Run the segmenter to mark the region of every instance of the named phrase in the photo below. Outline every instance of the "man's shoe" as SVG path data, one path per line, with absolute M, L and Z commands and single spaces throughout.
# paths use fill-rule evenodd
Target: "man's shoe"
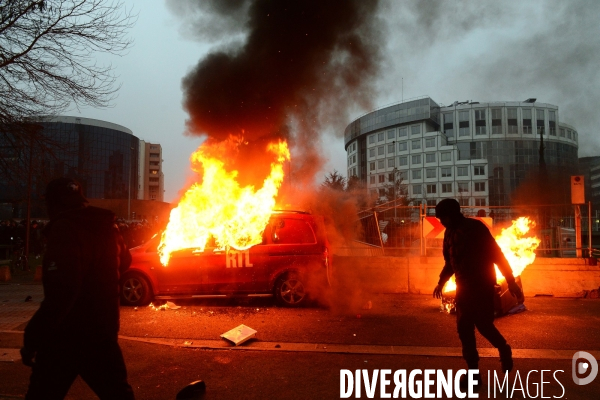
M 506 344 L 504 347 L 499 349 L 500 360 L 503 372 L 509 372 L 513 369 L 513 365 L 512 350 L 510 346 L 511 345 Z
M 461 390 L 461 391 L 466 392 L 468 389 L 468 372 L 467 375 L 464 375 L 460 377 L 459 386 Z M 477 373 L 473 375 L 473 379 L 477 381 L 477 383 L 473 386 L 474 390 L 474 392 L 478 392 L 482 386 L 482 382 L 480 373 Z

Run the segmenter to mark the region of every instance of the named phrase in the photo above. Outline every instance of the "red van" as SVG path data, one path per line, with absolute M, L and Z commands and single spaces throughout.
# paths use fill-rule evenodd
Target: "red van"
M 159 234 L 143 245 L 131 249 L 132 261 L 131 267 L 121 278 L 121 304 L 133 306 L 146 305 L 153 299 L 200 298 L 213 298 L 237 296 L 248 296 L 261 297 L 274 296 L 280 305 L 294 307 L 304 304 L 309 296 L 330 285 L 331 277 L 331 256 L 322 217 L 296 211 L 278 211 L 273 213 L 263 235 L 263 242 L 243 251 L 230 248 L 222 249 L 207 246 L 202 252 L 197 249 L 185 249 L 172 253 L 169 264 L 166 268 L 160 263 L 157 249 L 160 239 Z

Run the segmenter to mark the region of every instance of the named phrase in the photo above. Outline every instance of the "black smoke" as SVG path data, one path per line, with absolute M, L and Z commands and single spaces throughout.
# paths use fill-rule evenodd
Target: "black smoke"
M 266 142 L 279 138 L 287 138 L 294 149 L 292 166 L 296 179 L 312 179 L 323 165 L 319 139 L 325 127 L 335 126 L 335 130 L 341 133 L 348 122 L 348 109 L 357 104 L 370 105 L 374 96 L 372 81 L 376 77 L 381 56 L 380 23 L 377 13 L 378 2 L 354 0 L 338 1 L 305 0 L 199 1 L 170 1 L 170 6 L 181 14 L 187 13 L 187 32 L 196 32 L 196 36 L 219 42 L 219 49 L 204 57 L 183 80 L 184 107 L 189 115 L 187 126 L 189 135 L 207 135 L 209 141 L 221 141 L 232 135 L 242 135 L 247 143 L 231 166 L 239 170 L 242 184 L 246 176 L 250 182 L 267 175 L 258 168 Z M 246 171 L 254 171 L 255 177 L 248 177 Z

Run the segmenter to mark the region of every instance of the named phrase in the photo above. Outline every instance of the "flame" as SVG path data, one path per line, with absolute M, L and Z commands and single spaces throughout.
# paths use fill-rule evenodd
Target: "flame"
M 515 277 L 519 276 L 527 266 L 533 263 L 536 257 L 535 252 L 541 241 L 536 237 L 524 237 L 535 224 L 534 222 L 527 217 L 520 217 L 513 221 L 511 226 L 502 230 L 500 234 L 495 237 L 496 241 L 507 259 Z M 456 290 L 456 285 L 454 275 L 444 288 L 443 292 L 448 292 Z M 497 281 L 500 282 L 505 279 L 496 265 L 495 266 Z
M 167 267 L 172 252 L 187 248 L 194 248 L 203 251 L 210 237 L 214 238 L 216 244 L 219 248 L 230 247 L 240 250 L 244 250 L 262 242 L 262 235 L 275 205 L 275 198 L 284 179 L 283 163 L 291 158 L 286 141 L 268 144 L 266 151 L 275 155 L 276 161 L 272 162 L 270 174 L 265 178 L 262 188 L 256 190 L 252 185 L 241 187 L 236 180 L 239 171 L 227 171 L 221 158 L 242 142 L 242 138 L 233 136 L 227 141 L 201 145 L 190 158 L 197 172 L 202 167 L 203 174 L 201 183 L 194 183 L 182 197 L 177 207 L 171 211 L 168 225 L 162 235 L 161 242 L 158 247 L 161 263 Z

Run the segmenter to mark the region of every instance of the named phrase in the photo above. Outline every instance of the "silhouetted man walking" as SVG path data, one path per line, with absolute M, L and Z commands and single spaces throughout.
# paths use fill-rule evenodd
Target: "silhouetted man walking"
M 503 253 L 488 229 L 481 221 L 464 217 L 460 210 L 460 204 L 455 199 L 444 199 L 436 205 L 436 216 L 446 229 L 443 242 L 443 252 L 445 263 L 438 283 L 433 293 L 434 297 L 441 298 L 444 285 L 454 274 L 457 286 L 456 294 L 457 328 L 462 345 L 462 353 L 469 369 L 478 369 L 479 355 L 476 347 L 475 328 L 494 346 L 498 349 L 503 370 L 509 372 L 513 367 L 512 350 L 494 324 L 494 287 L 497 283 L 494 264 L 496 264 L 507 281 L 510 293 L 521 299 L 522 293 L 513 276 L 511 268 Z M 477 376 L 480 386 L 482 380 Z
M 50 221 L 43 231 L 47 244 L 43 260 L 43 273 L 44 299 L 25 329 L 24 346 L 21 350 L 23 364 L 33 367 L 26 399 L 42 399 L 47 400 L 64 398 L 78 374 L 101 399 L 134 399 L 133 391 L 127 381 L 126 369 L 121 351 L 117 341 L 119 326 L 119 274 L 130 266 L 131 257 L 115 224 L 115 216 L 111 211 L 89 206 L 78 183 L 68 177 L 52 180 L 47 187 L 45 195 Z

